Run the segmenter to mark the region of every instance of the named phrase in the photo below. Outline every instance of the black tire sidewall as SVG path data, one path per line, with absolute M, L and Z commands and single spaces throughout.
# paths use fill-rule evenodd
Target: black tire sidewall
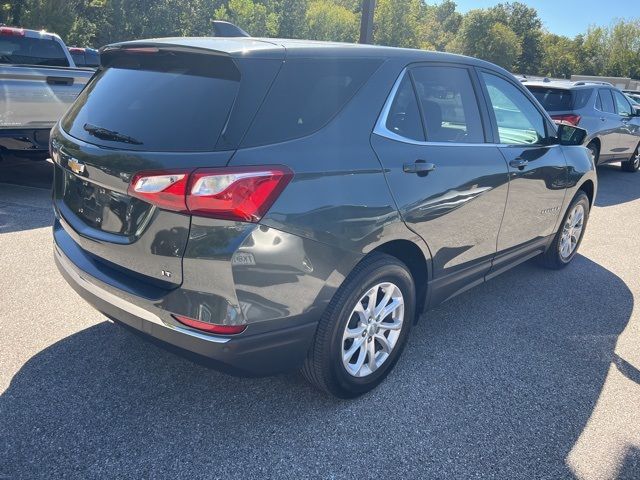
M 370 390 L 376 386 L 386 377 L 397 361 L 407 341 L 415 315 L 415 287 L 410 273 L 401 263 L 381 264 L 361 272 L 349 281 L 348 292 L 336 309 L 333 317 L 333 326 L 329 340 L 329 368 L 331 377 L 340 391 L 334 392 L 342 397 L 350 397 L 357 396 Z M 363 378 L 355 377 L 349 374 L 345 369 L 342 363 L 342 338 L 345 327 L 356 304 L 365 293 L 375 285 L 384 282 L 390 282 L 394 284 L 401 290 L 405 305 L 403 325 L 398 341 L 389 357 L 376 372 Z

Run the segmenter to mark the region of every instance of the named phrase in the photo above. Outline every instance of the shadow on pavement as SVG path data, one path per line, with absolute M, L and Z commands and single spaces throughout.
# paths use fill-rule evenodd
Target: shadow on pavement
M 633 201 L 640 198 L 640 172 L 632 173 L 622 171 L 619 165 L 609 165 L 599 166 L 597 170 L 598 178 L 598 191 L 595 205 L 601 207 L 607 207 L 622 204 Z
M 83 477 L 163 477 L 276 478 L 377 476 L 408 478 L 564 478 L 573 476 L 565 460 L 593 411 L 614 356 L 617 337 L 628 323 L 634 304 L 632 294 L 620 277 L 580 255 L 572 266 L 558 273 L 525 264 L 429 312 L 415 328 L 408 346 L 394 372 L 377 390 L 355 401 L 340 401 L 324 396 L 307 385 L 297 374 L 259 379 L 233 378 L 188 362 L 106 322 L 71 335 L 32 357 L 19 371 L 0 400 L 0 421 L 7 444 L 0 462 L 0 476 L 23 478 L 73 476 Z M 619 474 L 632 476 L 637 465 L 637 451 L 626 456 Z

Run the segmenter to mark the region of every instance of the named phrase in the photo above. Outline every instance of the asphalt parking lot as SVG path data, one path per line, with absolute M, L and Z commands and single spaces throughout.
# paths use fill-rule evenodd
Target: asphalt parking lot
M 262 379 L 233 378 L 191 363 L 137 337 L 111 323 L 84 303 L 60 277 L 52 260 L 49 195 L 50 165 L 8 160 L 0 167 L 0 479 L 65 478 L 523 478 L 640 479 L 640 309 L 634 300 L 640 293 L 640 174 L 622 173 L 616 165 L 599 169 L 600 191 L 579 256 L 565 271 L 548 272 L 529 262 L 430 311 L 413 331 L 411 340 L 394 372 L 377 390 L 355 401 L 339 401 L 315 391 L 297 373 Z

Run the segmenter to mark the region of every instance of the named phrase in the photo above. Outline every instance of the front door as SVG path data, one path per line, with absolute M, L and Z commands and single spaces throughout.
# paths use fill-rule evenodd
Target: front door
M 478 85 L 472 70 L 463 66 L 428 65 L 416 67 L 406 71 L 396 84 L 372 137 L 372 144 L 384 168 L 391 190 L 405 223 L 427 243 L 433 258 L 433 283 L 431 287 L 431 301 L 432 305 L 484 280 L 496 251 L 496 241 L 507 199 L 508 179 L 506 163 L 497 146 L 486 143 L 484 125 L 488 123 L 486 112 L 482 113 L 478 105 L 476 92 Z
M 497 244 L 498 254 L 494 262 L 494 273 L 518 260 L 523 260 L 540 252 L 546 247 L 549 236 L 553 233 L 562 209 L 567 181 L 567 164 L 561 146 L 553 143 L 549 138 L 555 135 L 555 130 L 546 117 L 530 99 L 523 88 L 510 79 L 487 71 L 481 71 L 480 76 L 486 95 L 500 151 L 506 160 L 509 171 L 509 193 L 504 217 Z

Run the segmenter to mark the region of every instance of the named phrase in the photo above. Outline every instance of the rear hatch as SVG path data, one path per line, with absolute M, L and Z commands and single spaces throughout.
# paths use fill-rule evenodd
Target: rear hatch
M 581 119 L 579 115 L 574 113 L 577 110 L 584 108 L 587 104 L 593 92 L 592 88 L 576 88 L 572 89 L 530 85 L 526 85 L 529 90 L 556 122 L 563 122 L 578 126 Z
M 223 52 L 160 43 L 143 45 L 138 43 L 105 50 L 102 55 L 102 67 L 55 129 L 52 138 L 52 154 L 57 166 L 54 179 L 54 202 L 62 224 L 80 246 L 98 260 L 138 275 L 149 281 L 161 281 L 169 287 L 182 283 L 182 258 L 189 236 L 190 214 L 151 204 L 142 195 L 131 196 L 131 184 L 139 173 L 177 175 L 205 167 L 219 167 L 227 165 L 280 66 L 281 60 L 270 58 L 234 58 Z

